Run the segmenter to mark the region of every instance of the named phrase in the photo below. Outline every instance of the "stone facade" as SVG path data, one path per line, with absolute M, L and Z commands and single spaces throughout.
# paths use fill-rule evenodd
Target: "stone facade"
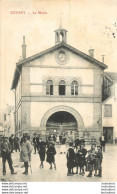
M 89 56 L 83 57 L 79 55 L 76 51 L 65 44 L 61 44 L 50 49 L 50 51 L 43 53 L 39 55 L 35 55 L 32 59 L 21 61 L 19 65 L 23 62 L 23 64 L 20 70 L 20 76 L 15 85 L 16 91 L 16 122 L 17 130 L 16 132 L 20 134 L 27 131 L 31 133 L 42 131 L 46 131 L 46 124 L 49 117 L 56 112 L 60 111 L 64 111 L 68 112 L 73 115 L 77 122 L 78 130 L 80 137 L 86 132 L 90 133 L 90 138 L 94 137 L 98 139 L 101 133 L 102 129 L 102 123 L 101 119 L 102 113 L 102 94 L 103 74 L 105 67 L 98 66 L 96 61 L 91 62 Z M 62 64 L 58 63 L 56 58 L 57 54 L 61 49 L 67 54 L 68 58 L 67 62 Z M 53 95 L 46 95 L 46 84 L 48 80 L 52 80 L 53 84 Z M 71 95 L 71 83 L 75 80 L 78 84 L 78 95 Z M 59 83 L 63 79 L 65 83 L 65 95 L 59 95 Z

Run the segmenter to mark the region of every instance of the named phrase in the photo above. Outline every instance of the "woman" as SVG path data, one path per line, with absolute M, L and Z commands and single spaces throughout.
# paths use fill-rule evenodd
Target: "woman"
M 45 159 L 46 147 L 46 143 L 45 143 L 43 138 L 41 141 L 41 138 L 38 145 L 39 146 L 38 150 L 39 148 L 38 152 L 40 157 L 41 165 L 40 163 L 40 168 L 44 168 L 44 167 L 43 163 Z
M 28 165 L 29 167 L 28 162 L 32 161 L 31 160 L 31 156 L 32 148 L 30 141 L 28 141 L 26 136 L 24 136 L 21 143 L 21 147 L 20 158 L 20 162 L 24 162 L 25 171 L 21 174 L 29 175 L 28 174 Z
M 54 143 L 50 143 L 48 148 L 47 151 L 47 161 L 50 165 L 50 169 L 49 167 L 50 171 L 52 168 L 52 162 L 54 165 L 55 171 L 56 169 L 55 158 L 56 150 L 53 144 Z

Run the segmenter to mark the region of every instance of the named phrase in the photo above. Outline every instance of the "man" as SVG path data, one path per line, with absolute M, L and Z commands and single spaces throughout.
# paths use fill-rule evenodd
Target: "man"
M 30 141 L 27 140 L 27 136 L 24 136 L 21 143 L 20 159 L 20 162 L 24 162 L 25 171 L 21 174 L 29 175 L 28 174 L 28 166 L 29 168 L 28 162 L 32 161 L 31 160 L 31 156 L 32 148 Z
M 19 143 L 19 139 L 15 134 L 14 141 L 14 148 L 17 153 L 17 151 L 18 149 L 20 153 Z
M 9 142 L 11 146 L 12 151 L 11 149 L 12 154 L 13 153 L 14 147 L 14 135 L 12 134 L 9 138 Z
M 99 140 L 100 142 L 100 146 L 102 147 L 103 151 L 104 153 L 105 151 L 105 146 L 106 140 L 105 142 L 105 137 L 106 136 L 102 135 Z
M 16 174 L 18 173 L 14 172 L 14 169 L 12 165 L 13 164 L 11 156 L 12 149 L 10 143 L 8 141 L 8 137 L 3 137 L 3 142 L 1 144 L 1 152 L 3 167 L 3 175 L 6 175 L 6 164 L 5 166 L 6 162 L 6 159 L 9 165 L 10 171 L 11 169 L 11 174 L 14 175 L 12 174 Z
M 34 150 L 35 151 L 34 154 L 36 154 L 37 146 L 38 148 L 38 144 L 39 138 L 38 140 L 37 134 L 34 134 L 33 140 Z

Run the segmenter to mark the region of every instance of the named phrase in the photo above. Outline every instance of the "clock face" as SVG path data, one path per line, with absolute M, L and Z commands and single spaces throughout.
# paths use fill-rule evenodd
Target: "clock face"
M 68 53 L 64 50 L 62 49 L 58 51 L 56 57 L 58 63 L 61 64 L 66 64 L 68 61 Z

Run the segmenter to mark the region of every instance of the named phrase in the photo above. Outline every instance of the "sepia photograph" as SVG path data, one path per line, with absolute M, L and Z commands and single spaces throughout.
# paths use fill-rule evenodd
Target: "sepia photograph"
M 1 0 L 0 17 L 0 182 L 117 182 L 117 95 L 117 0 L 94 0 L 31 0 Z

